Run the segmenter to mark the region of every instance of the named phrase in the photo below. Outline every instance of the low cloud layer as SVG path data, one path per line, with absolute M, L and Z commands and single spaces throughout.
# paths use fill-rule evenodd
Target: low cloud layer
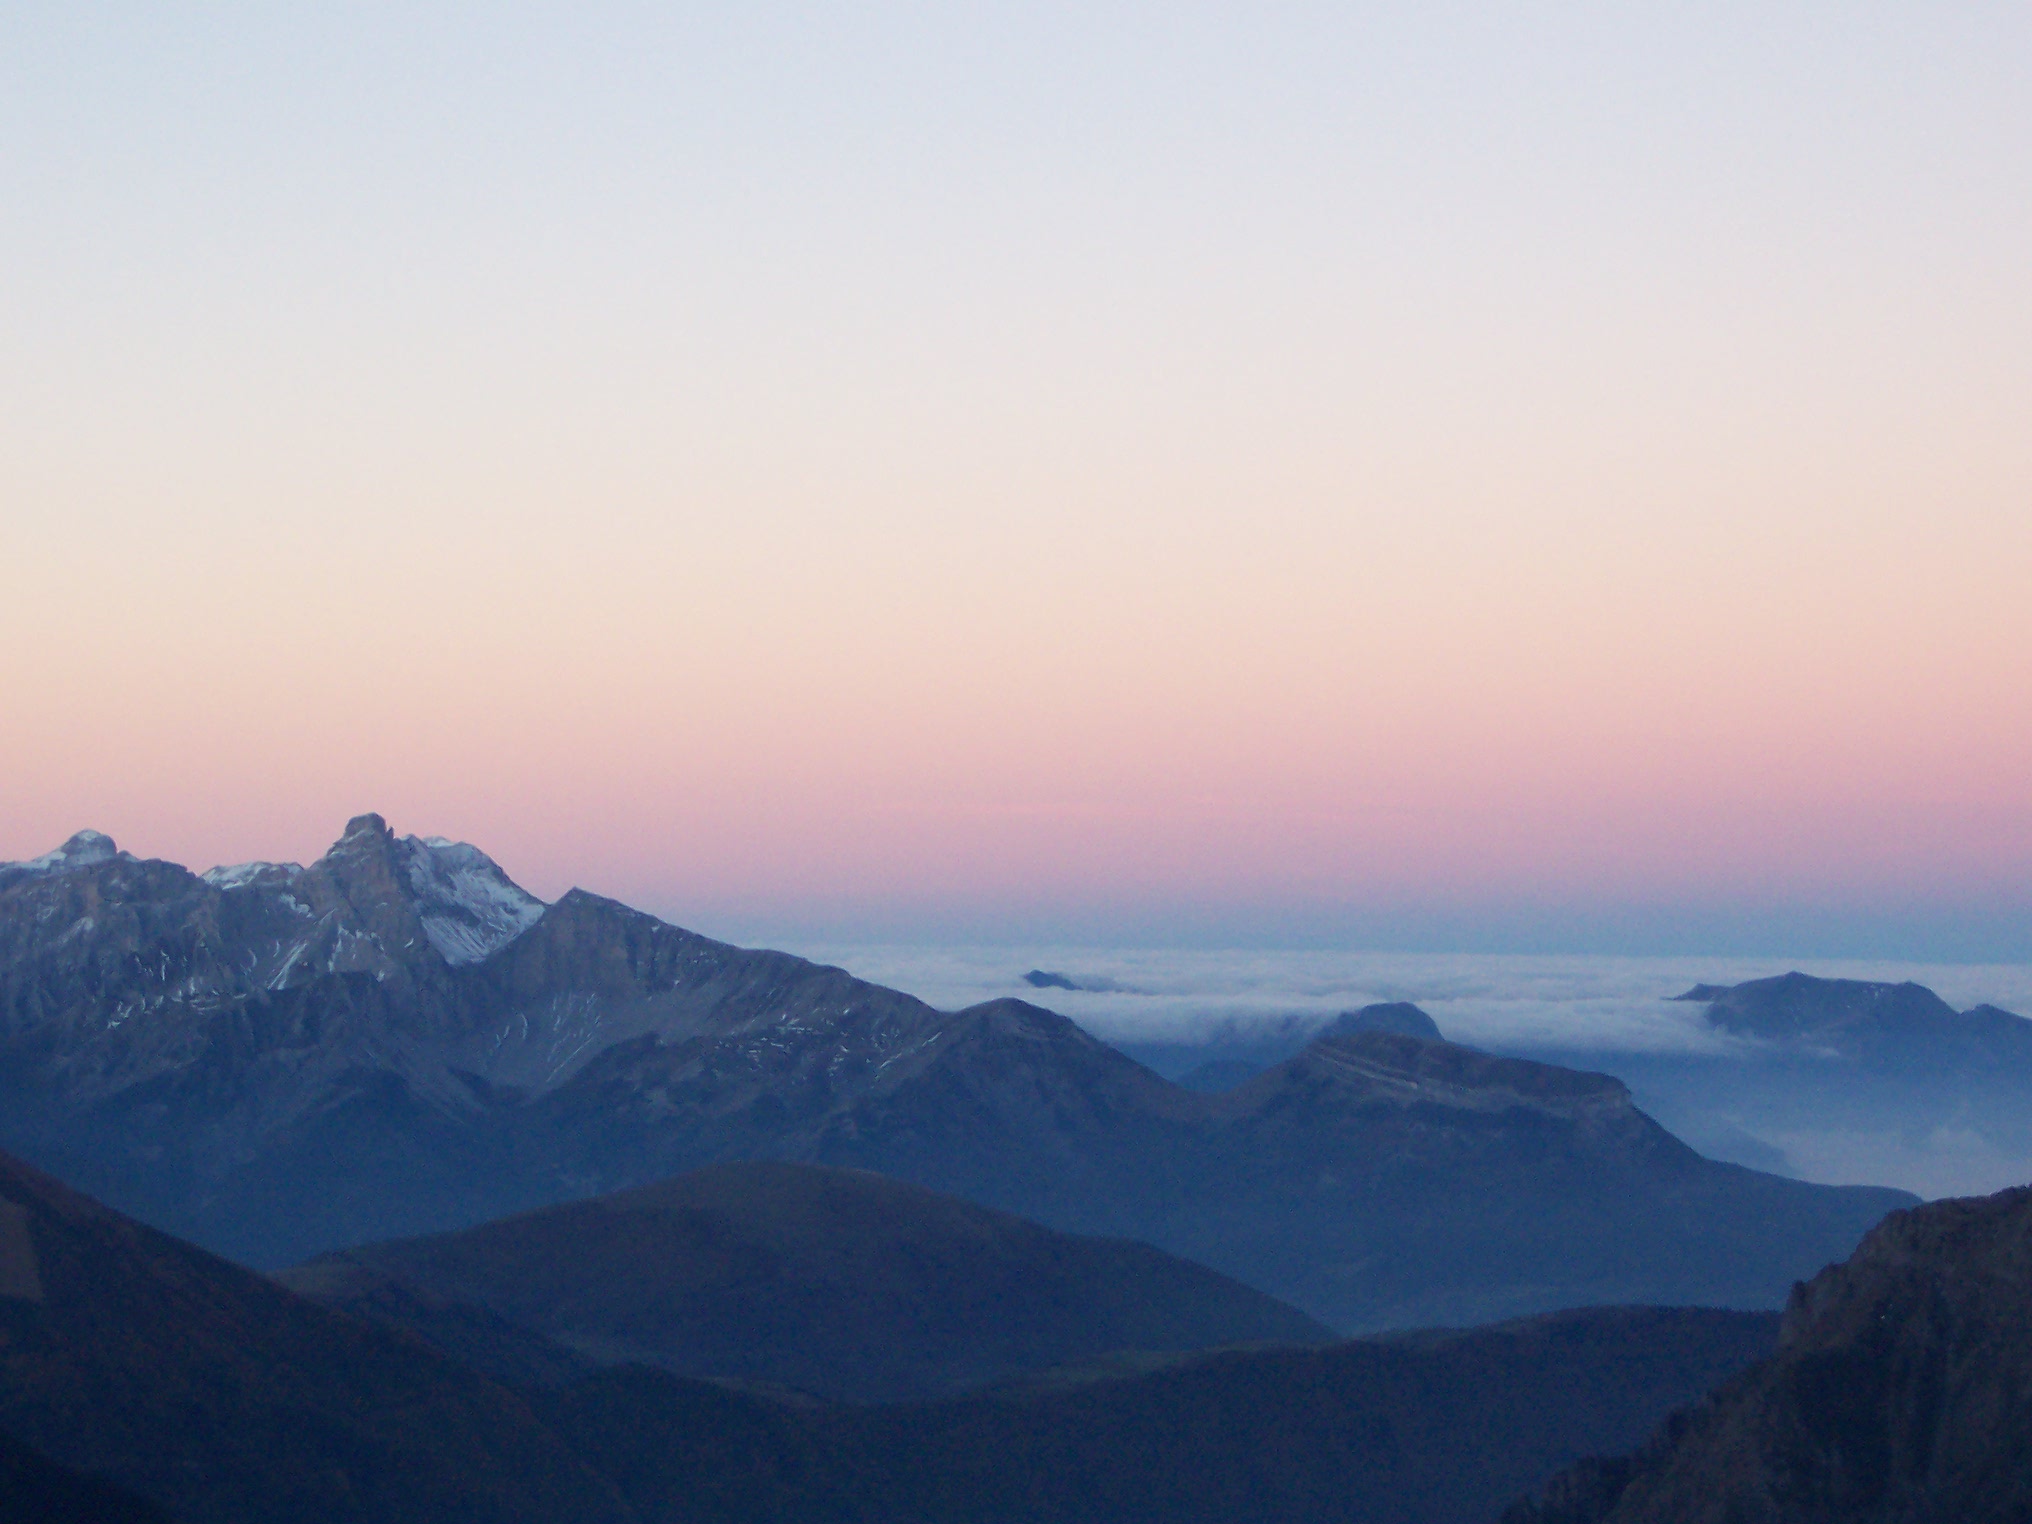
M 949 1009 L 1008 995 L 1056 1009 L 1107 1040 L 1125 1042 L 1195 1042 L 1293 1016 L 1318 1019 L 1374 1001 L 1409 1000 L 1420 1004 L 1457 1041 L 1500 1049 L 1712 1052 L 1725 1050 L 1727 1040 L 1707 1028 L 1698 1006 L 1671 1000 L 1696 982 L 1731 983 L 1797 969 L 1822 976 L 1923 983 L 1959 1009 L 1985 1002 L 2032 1014 L 2032 966 L 1715 958 L 1198 951 L 1053 947 L 905 947 L 889 945 L 829 945 L 798 950 Z M 1031 968 L 1060 972 L 1087 989 L 1035 989 L 1022 979 Z
M 1818 1116 L 1812 1104 L 1746 1109 L 1688 1079 L 1706 1073 L 1718 1078 L 1733 1065 L 1679 1070 L 1681 1090 L 1670 1096 L 1645 1083 L 1640 1055 L 1729 1054 L 1734 1042 L 1706 1026 L 1700 1005 L 1672 1000 L 1695 982 L 1728 984 L 1796 969 L 1819 976 L 1923 983 L 1960 1010 L 1984 1002 L 2032 1015 L 2032 966 L 1720 958 L 1220 952 L 1056 947 L 918 947 L 835 945 L 800 950 L 949 1009 L 1010 995 L 1059 1010 L 1107 1041 L 1188 1044 L 1256 1037 L 1296 1045 L 1308 1028 L 1339 1011 L 1375 1001 L 1410 999 L 1429 1011 L 1448 1037 L 1476 1046 L 1559 1061 L 1566 1055 L 1615 1073 L 1618 1053 L 1630 1055 L 1639 1103 L 1708 1155 L 1821 1182 L 1890 1184 L 1930 1197 L 1984 1193 L 2032 1179 L 2024 1117 L 1961 1117 L 1950 1096 L 1873 1118 Z M 1064 974 L 1084 989 L 1035 988 L 1022 978 L 1031 968 Z

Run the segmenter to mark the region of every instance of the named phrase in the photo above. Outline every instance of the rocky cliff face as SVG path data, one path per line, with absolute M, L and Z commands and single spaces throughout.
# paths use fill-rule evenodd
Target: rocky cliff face
M 1895 1214 L 1867 1236 L 1853 1257 L 1797 1289 L 1784 1316 L 1778 1353 L 1677 1419 L 1634 1458 L 1590 1463 L 1560 1478 L 1542 1502 L 1512 1509 L 1510 1524 L 1922 1524 L 2018 1524 L 2032 1512 L 2032 1188 L 1948 1202 Z
M 1485 1319 L 1598 1300 L 1776 1305 L 1790 1282 L 1842 1253 L 1899 1195 L 1805 1186 L 1703 1161 L 1648 1121 L 1614 1080 L 1475 1052 L 1359 1022 L 1233 1091 L 1207 1096 L 1173 1086 L 1048 1010 L 1009 999 L 953 1013 L 789 955 L 730 947 L 578 890 L 542 906 L 474 848 L 392 834 L 378 816 L 360 816 L 314 865 L 247 864 L 199 876 L 83 836 L 52 857 L 0 870 L 0 1139 L 124 1209 L 253 1264 L 282 1264 L 348 1244 L 454 1228 L 557 1201 L 643 1184 L 720 1160 L 774 1158 L 869 1168 L 1076 1231 L 1143 1238 L 1232 1274 L 1342 1328 Z

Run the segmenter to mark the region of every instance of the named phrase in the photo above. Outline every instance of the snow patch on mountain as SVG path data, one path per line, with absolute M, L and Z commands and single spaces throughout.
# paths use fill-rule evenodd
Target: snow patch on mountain
M 304 870 L 299 864 L 254 861 L 215 867 L 200 875 L 203 881 L 221 890 L 235 890 L 259 885 L 276 886 L 293 882 Z
M 112 838 L 94 830 L 81 830 L 68 839 L 63 845 L 37 858 L 18 863 L 0 865 L 34 874 L 56 872 L 97 865 L 125 855 L 119 852 Z
M 514 883 L 492 859 L 475 847 L 443 838 L 406 836 L 398 841 L 401 860 L 427 937 L 448 963 L 476 963 L 500 949 L 538 921 L 546 904 Z

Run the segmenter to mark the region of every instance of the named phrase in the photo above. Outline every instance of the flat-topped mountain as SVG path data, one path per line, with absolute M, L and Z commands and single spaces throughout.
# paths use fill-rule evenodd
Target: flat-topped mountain
M 1631 1084 L 1641 1106 L 1704 1152 L 1810 1179 L 1893 1182 L 1930 1195 L 1963 1195 L 2032 1180 L 2032 1022 L 1987 1003 L 1960 1011 L 1920 984 L 1819 978 L 1795 972 L 1729 986 L 1697 985 L 1675 999 L 1701 1007 L 1700 1024 L 1711 1039 L 1700 1051 L 1562 1053 L 1561 1060 L 1610 1069 Z
M 199 875 L 93 842 L 0 879 L 0 1140 L 128 1211 L 248 1262 L 273 1267 L 347 1245 L 431 1233 L 675 1176 L 713 1162 L 775 1158 L 874 1170 L 1075 1232 L 1141 1239 L 1224 1272 L 1345 1330 L 1505 1317 L 1598 1300 L 1777 1305 L 1790 1283 L 1844 1253 L 1900 1194 L 1803 1186 L 1700 1159 L 1642 1116 L 1613 1082 L 1381 1030 L 1327 1036 L 1258 1078 L 1216 1095 L 1176 1087 L 1047 1009 L 1009 999 L 952 1012 L 789 955 L 730 947 L 577 889 L 543 906 L 474 848 L 394 835 L 377 816 L 360 816 L 317 864 L 243 866 Z
M 660 1184 L 548 1208 L 456 1233 L 349 1249 L 280 1276 L 290 1286 L 341 1307 L 358 1306 L 383 1277 L 449 1302 L 472 1303 L 603 1363 L 638 1360 L 684 1375 L 747 1380 L 849 1401 L 883 1401 L 940 1395 L 1049 1366 L 1077 1364 L 1116 1351 L 1178 1352 L 1240 1343 L 1327 1343 L 1333 1333 L 1297 1311 L 1231 1279 L 1143 1244 L 1077 1237 L 879 1175 L 793 1164 L 753 1162 L 715 1165 Z
M 1733 1035 L 1822 1056 L 1847 1058 L 1869 1066 L 1899 1067 L 2002 1063 L 2017 1067 L 2032 1066 L 2032 1021 L 1987 1004 L 1960 1012 L 1921 984 L 1825 979 L 1794 972 L 1731 986 L 1697 985 L 1677 999 L 1704 1004 L 1707 1021 Z
M 1702 1158 L 1637 1109 L 1618 1079 L 1391 1033 L 1361 1032 L 1321 1038 L 1291 1060 L 1210 1101 L 1212 1147 L 1200 1209 L 1167 1223 L 1158 1239 L 1208 1263 L 1217 1246 L 1274 1270 L 1259 1280 L 1305 1308 L 1326 1308 L 1353 1329 L 1495 1319 L 1543 1310 L 1542 1289 L 1556 1285 L 1565 1303 L 1676 1302 L 1728 1306 L 1777 1305 L 1761 1280 L 1773 1258 L 1812 1260 L 1846 1211 L 1873 1216 L 1900 1198 L 1883 1191 L 1843 1197 Z M 1248 1184 L 1281 1181 L 1305 1210 L 1266 1212 Z
M 1894 1215 L 1867 1236 L 1852 1258 L 1797 1288 L 1781 1326 L 1778 1352 L 1667 1425 L 1647 1447 L 1627 1459 L 1589 1462 L 1560 1477 L 1541 1502 L 1521 1504 L 1507 1515 L 1512 1524 L 1812 1524 L 1862 1519 L 1889 1524 L 2016 1524 L 2032 1515 L 2032 1323 L 2026 1316 L 2032 1281 L 2032 1189 L 2015 1189 L 1992 1197 L 1946 1201 Z

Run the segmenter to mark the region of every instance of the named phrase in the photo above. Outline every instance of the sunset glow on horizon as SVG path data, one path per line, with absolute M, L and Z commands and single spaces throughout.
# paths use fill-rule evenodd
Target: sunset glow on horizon
M 188 865 L 317 856 L 354 812 L 478 843 L 546 898 L 578 883 L 700 926 L 982 933 L 999 925 L 1176 938 L 1635 947 L 1733 937 L 1760 917 L 1841 950 L 2032 959 L 2032 18 L 2013 7 L 1621 10 L 1015 8 L 965 23 L 902 8 L 673 16 L 662 6 L 508 7 L 417 16 L 115 6 L 37 10 L 1 61 L 0 504 L 8 594 L 0 603 L 0 860 L 34 856 L 83 826 Z

